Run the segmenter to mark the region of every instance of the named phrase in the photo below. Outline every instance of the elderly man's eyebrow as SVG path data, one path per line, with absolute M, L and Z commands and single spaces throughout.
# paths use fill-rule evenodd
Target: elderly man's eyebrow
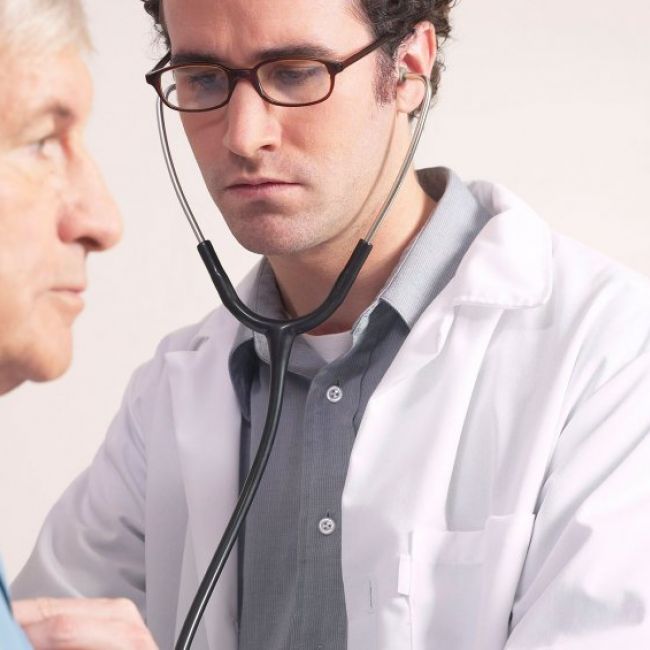
M 53 118 L 57 124 L 63 125 L 73 123 L 77 118 L 77 114 L 71 107 L 60 101 L 55 100 L 44 104 L 39 104 L 32 107 L 26 107 L 23 111 L 16 125 L 16 133 L 21 136 L 29 132 L 37 125 L 48 118 Z
M 59 120 L 68 122 L 72 121 L 76 118 L 77 114 L 71 107 L 60 101 L 55 100 L 35 107 L 31 110 L 26 111 L 25 116 L 27 120 L 31 121 L 45 117 L 52 116 Z
M 275 48 L 270 48 L 256 51 L 251 58 L 257 62 L 271 59 L 282 58 L 307 58 L 333 60 L 338 58 L 334 52 L 329 48 L 323 46 L 311 44 L 294 44 Z M 227 64 L 221 59 L 215 57 L 213 53 L 198 50 L 194 51 L 188 50 L 182 50 L 171 55 L 171 64 L 175 65 L 193 63 L 206 63 Z

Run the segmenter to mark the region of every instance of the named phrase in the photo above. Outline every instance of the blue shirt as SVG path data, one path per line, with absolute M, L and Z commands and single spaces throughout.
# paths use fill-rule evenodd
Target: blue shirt
M 3 567 L 0 559 L 0 647 L 3 650 L 30 650 L 31 646 L 20 628 L 16 623 L 11 612 L 11 608 L 8 588 L 5 581 Z

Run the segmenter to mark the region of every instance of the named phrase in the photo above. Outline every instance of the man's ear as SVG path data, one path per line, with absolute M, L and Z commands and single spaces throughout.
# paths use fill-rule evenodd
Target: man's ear
M 399 77 L 399 81 L 396 92 L 396 99 L 397 109 L 401 112 L 411 114 L 418 109 L 424 98 L 424 87 L 420 81 L 406 78 L 409 73 L 420 74 L 429 77 L 436 61 L 437 51 L 436 33 L 433 24 L 427 21 L 423 21 L 415 26 L 413 33 L 405 39 L 398 52 L 397 62 Z

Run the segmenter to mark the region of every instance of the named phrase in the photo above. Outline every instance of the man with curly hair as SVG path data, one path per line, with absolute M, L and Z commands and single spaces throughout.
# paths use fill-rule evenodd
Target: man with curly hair
M 643 562 L 649 540 L 647 485 L 650 376 L 650 288 L 647 281 L 554 232 L 515 196 L 491 183 L 464 184 L 450 169 L 411 170 L 348 299 L 325 324 L 298 340 L 293 351 L 276 445 L 237 548 L 214 593 L 194 647 L 215 650 L 515 649 L 645 647 L 649 638 L 650 574 Z M 168 106 L 178 110 L 207 187 L 232 232 L 242 245 L 264 257 L 239 292 L 255 310 L 280 318 L 308 313 L 323 300 L 354 246 L 373 221 L 400 166 L 423 95 L 422 83 L 402 71 L 430 76 L 437 90 L 440 73 L 439 45 L 449 33 L 450 0 L 146 0 L 169 52 L 151 77 Z M 55 506 L 16 588 L 26 594 L 40 588 L 56 593 L 123 594 L 137 602 L 161 647 L 170 647 L 223 530 L 260 440 L 269 388 L 269 351 L 264 338 L 242 327 L 223 308 L 163 341 L 153 360 L 137 371 L 97 459 Z M 356 61 L 330 78 L 334 65 L 352 57 Z

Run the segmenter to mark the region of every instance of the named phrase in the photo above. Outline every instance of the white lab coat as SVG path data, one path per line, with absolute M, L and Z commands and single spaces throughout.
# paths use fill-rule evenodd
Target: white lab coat
M 348 650 L 520 650 L 524 649 L 650 648 L 650 282 L 551 230 L 530 209 L 502 188 L 478 182 L 470 188 L 494 216 L 471 246 L 452 281 L 424 312 L 370 400 L 353 449 L 343 497 L 342 564 L 348 622 Z M 104 444 L 89 470 L 76 480 L 50 514 L 31 559 L 14 587 L 18 595 L 49 594 L 124 595 L 136 600 L 162 649 L 171 648 L 180 624 L 233 507 L 238 487 L 240 415 L 226 365 L 237 324 L 225 310 L 219 308 L 201 323 L 165 338 L 153 359 L 136 372 Z M 233 557 L 213 596 L 195 649 L 235 650 L 237 606 L 235 561 Z

